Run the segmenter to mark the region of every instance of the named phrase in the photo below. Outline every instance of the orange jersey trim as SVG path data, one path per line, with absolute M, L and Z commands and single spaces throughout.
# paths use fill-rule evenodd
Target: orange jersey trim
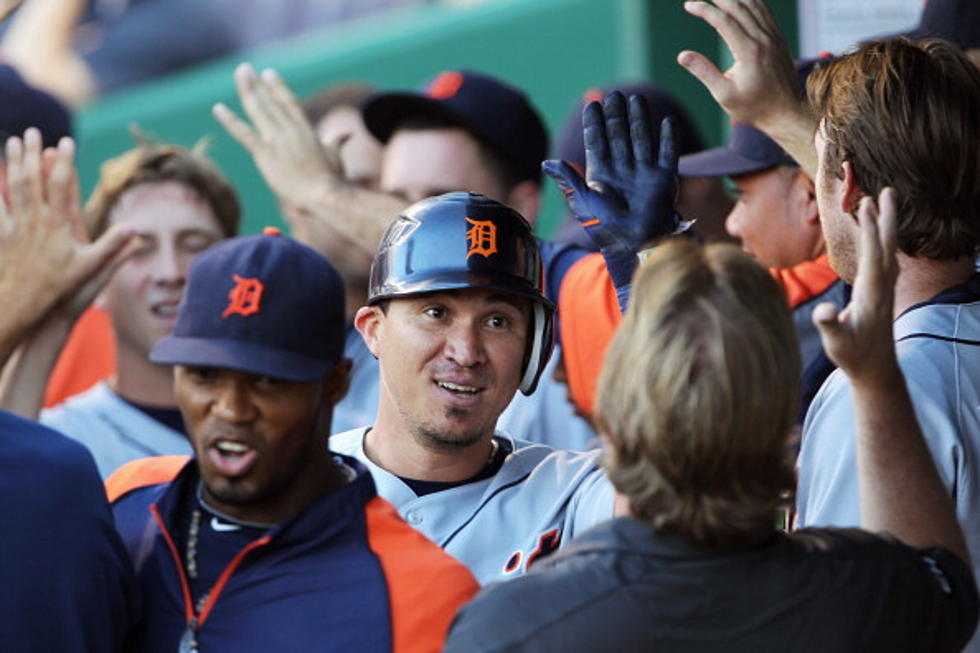
M 116 347 L 110 319 L 105 311 L 95 308 L 89 308 L 82 315 L 72 330 L 49 378 L 44 396 L 44 406 L 49 407 L 59 404 L 69 397 L 87 390 L 96 383 L 114 374 L 116 367 Z
M 476 593 L 480 586 L 467 568 L 402 520 L 393 506 L 381 497 L 375 497 L 365 507 L 369 546 L 379 560 L 387 582 L 392 626 L 393 653 L 441 652 L 449 626 L 458 609 Z
M 790 307 L 794 309 L 801 304 L 824 292 L 840 278 L 830 266 L 827 253 L 817 258 L 804 262 L 790 268 L 771 268 L 770 273 L 785 291 Z
M 104 483 L 109 502 L 112 503 L 128 492 L 143 487 L 171 482 L 191 458 L 186 455 L 171 455 L 144 458 L 135 460 L 125 464 L 112 473 Z
M 622 318 L 616 294 L 603 258 L 599 253 L 593 253 L 582 258 L 569 269 L 562 282 L 559 292 L 559 314 L 562 354 L 571 397 L 580 411 L 588 416 L 594 414 L 598 379 L 604 362 L 605 353 Z

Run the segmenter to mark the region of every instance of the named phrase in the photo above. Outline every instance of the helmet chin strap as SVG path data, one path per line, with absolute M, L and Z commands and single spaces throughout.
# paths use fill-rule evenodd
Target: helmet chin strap
M 534 332 L 531 344 L 531 351 L 519 388 L 524 395 L 530 395 L 536 387 L 542 366 L 542 351 L 544 347 L 546 320 L 545 308 L 539 301 L 532 302 Z

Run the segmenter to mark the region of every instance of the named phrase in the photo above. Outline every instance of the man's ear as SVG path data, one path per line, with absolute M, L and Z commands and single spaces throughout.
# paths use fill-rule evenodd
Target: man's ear
M 840 187 L 839 206 L 842 211 L 849 214 L 855 213 L 858 207 L 860 200 L 864 194 L 860 187 L 851 163 L 845 160 L 841 165 L 841 170 L 843 174 Z
M 522 215 L 533 227 L 536 221 L 540 206 L 540 188 L 539 184 L 533 181 L 528 180 L 520 183 L 513 187 L 508 193 L 506 204 Z
M 353 324 L 363 339 L 367 347 L 374 357 L 378 359 L 379 351 L 379 344 L 385 315 L 380 306 L 373 305 L 371 306 L 362 306 L 356 313 L 354 317 Z

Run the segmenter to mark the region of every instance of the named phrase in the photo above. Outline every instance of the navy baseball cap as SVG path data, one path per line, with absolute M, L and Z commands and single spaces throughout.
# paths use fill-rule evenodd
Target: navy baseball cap
M 980 3 L 976 0 L 927 0 L 918 27 L 905 35 L 916 41 L 928 38 L 941 38 L 952 42 L 963 49 L 980 48 Z
M 190 268 L 186 287 L 178 309 L 174 332 L 159 342 L 151 352 L 150 359 L 155 363 L 225 368 L 297 382 L 314 382 L 326 376 L 342 355 L 346 333 L 344 285 L 339 274 L 327 260 L 313 249 L 281 234 L 277 228 L 267 228 L 263 234 L 233 238 L 214 245 L 196 259 Z
M 797 165 L 795 161 L 777 144 L 758 129 L 739 123 L 733 123 L 731 137 L 726 145 L 681 157 L 678 163 L 678 172 L 681 176 L 698 177 L 736 176 L 764 170 L 781 165 Z
M 399 126 L 414 119 L 435 120 L 463 128 L 510 163 L 519 179 L 537 181 L 541 179 L 540 165 L 548 153 L 548 133 L 540 116 L 522 91 L 488 75 L 474 71 L 460 70 L 439 73 L 418 92 L 391 92 L 375 94 L 366 101 L 362 109 L 365 126 L 381 143 L 386 143 Z
M 71 134 L 71 118 L 67 109 L 51 95 L 27 84 L 16 70 L 10 65 L 0 64 L 0 144 L 4 143 L 9 137 L 22 135 L 27 128 L 36 127 L 41 131 L 43 147 L 55 147 L 60 139 Z
M 799 165 L 778 144 L 756 128 L 739 123 L 733 123 L 730 139 L 724 146 L 680 157 L 678 165 L 678 172 L 680 176 L 701 177 L 737 176 L 761 171 L 781 165 Z M 806 79 L 819 62 L 830 61 L 830 54 L 821 57 L 797 61 L 796 66 L 799 77 L 799 91 L 801 95 L 805 92 Z

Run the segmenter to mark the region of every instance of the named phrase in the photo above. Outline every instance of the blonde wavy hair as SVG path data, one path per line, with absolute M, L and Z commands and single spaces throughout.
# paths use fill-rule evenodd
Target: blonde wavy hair
M 608 351 L 600 381 L 597 420 L 606 441 L 604 465 L 615 488 L 629 498 L 632 514 L 660 531 L 676 533 L 703 547 L 720 548 L 752 539 L 775 524 L 776 510 L 796 483 L 788 446 L 798 406 L 801 361 L 785 295 L 768 273 L 741 250 L 729 245 L 700 246 L 680 239 L 658 246 L 636 273 L 628 311 Z

